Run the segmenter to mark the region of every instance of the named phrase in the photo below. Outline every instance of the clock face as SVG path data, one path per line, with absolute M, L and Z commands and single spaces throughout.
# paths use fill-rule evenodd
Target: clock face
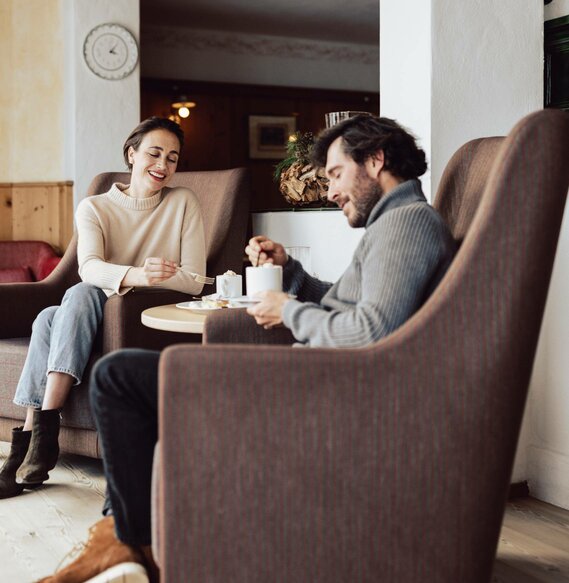
M 113 80 L 122 79 L 130 74 L 136 67 L 138 60 L 138 48 L 135 38 L 126 28 L 116 24 L 103 24 L 93 29 L 87 36 L 84 45 L 84 57 L 87 64 L 94 73 L 104 79 Z

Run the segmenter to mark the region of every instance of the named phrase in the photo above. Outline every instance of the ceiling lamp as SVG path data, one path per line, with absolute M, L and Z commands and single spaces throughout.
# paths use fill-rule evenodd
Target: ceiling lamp
M 181 118 L 185 118 L 189 117 L 190 113 L 190 109 L 196 106 L 196 103 L 188 100 L 186 96 L 180 96 L 177 101 L 176 101 L 171 104 L 171 108 L 174 110 L 174 114 Z

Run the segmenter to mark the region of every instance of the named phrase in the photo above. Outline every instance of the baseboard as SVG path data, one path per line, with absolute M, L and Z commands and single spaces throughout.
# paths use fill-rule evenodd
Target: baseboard
M 519 482 L 511 484 L 509 489 L 508 500 L 512 500 L 512 499 L 529 497 L 530 493 L 528 484 L 527 480 L 522 482 Z

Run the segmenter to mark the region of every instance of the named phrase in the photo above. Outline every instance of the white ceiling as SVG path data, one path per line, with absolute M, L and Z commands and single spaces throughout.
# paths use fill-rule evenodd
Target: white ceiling
M 280 36 L 288 36 L 321 40 L 367 44 L 379 44 L 379 0 L 159 0 L 141 0 L 141 22 L 143 27 L 149 25 L 183 26 L 191 28 L 195 28 Z

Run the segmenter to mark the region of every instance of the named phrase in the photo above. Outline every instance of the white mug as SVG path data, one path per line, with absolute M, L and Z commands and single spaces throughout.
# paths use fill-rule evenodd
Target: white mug
M 282 267 L 271 264 L 265 264 L 264 266 L 258 267 L 246 267 L 246 280 L 247 296 L 253 296 L 258 292 L 271 290 L 276 291 L 282 291 Z
M 237 274 L 224 274 L 216 276 L 216 288 L 217 292 L 221 297 L 228 298 L 234 298 L 242 296 L 242 276 Z

